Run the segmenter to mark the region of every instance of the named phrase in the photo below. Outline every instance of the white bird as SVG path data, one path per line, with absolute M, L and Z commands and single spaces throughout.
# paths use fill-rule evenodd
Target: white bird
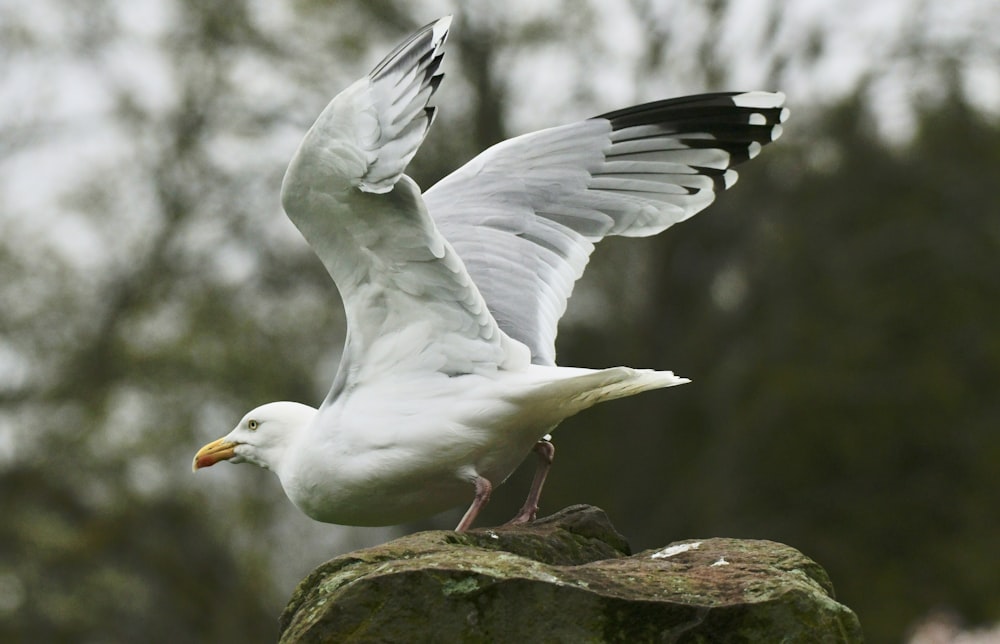
M 755 156 L 763 145 L 777 138 L 788 114 L 782 93 L 760 92 L 704 94 L 638 105 L 579 122 L 521 136 L 495 145 L 424 193 L 403 172 L 425 137 L 436 112 L 428 103 L 443 77 L 439 70 L 450 17 L 423 27 L 362 78 L 334 97 L 308 132 L 285 173 L 281 194 L 283 207 L 328 270 L 343 297 L 348 329 L 342 360 L 330 392 L 318 409 L 294 402 L 273 402 L 250 411 L 228 435 L 203 447 L 194 457 L 194 470 L 223 461 L 252 463 L 276 473 L 290 501 L 315 520 L 346 525 L 393 525 L 419 519 L 473 500 L 456 530 L 468 529 L 497 486 L 534 450 L 540 463 L 526 502 L 512 523 L 532 521 L 554 450 L 546 435 L 561 421 L 597 403 L 688 382 L 670 372 L 619 367 L 599 370 L 555 366 L 557 322 L 596 242 L 609 235 L 651 236 L 705 208 L 737 179 L 732 166 Z

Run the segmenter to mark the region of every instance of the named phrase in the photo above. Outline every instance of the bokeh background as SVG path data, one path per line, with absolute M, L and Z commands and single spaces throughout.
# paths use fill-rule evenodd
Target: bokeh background
M 609 240 L 600 246 L 563 322 L 558 345 L 561 364 L 596 367 L 622 364 L 675 370 L 693 384 L 600 406 L 563 424 L 542 512 L 581 502 L 602 506 L 637 551 L 680 539 L 719 536 L 773 539 L 795 546 L 827 567 L 842 601 L 856 610 L 871 642 L 931 641 L 930 635 L 991 628 L 1000 620 L 1000 114 L 1000 13 L 990 1 L 624 0 L 397 1 L 235 0 L 0 0 L 0 551 L 0 641 L 273 642 L 278 615 L 297 580 L 334 555 L 417 529 L 453 527 L 462 509 L 408 527 L 359 529 L 315 524 L 290 507 L 272 475 L 256 468 L 221 466 L 192 475 L 189 460 L 198 446 L 227 432 L 246 410 L 273 399 L 320 402 L 336 369 L 344 328 L 339 300 L 323 269 L 281 211 L 277 194 L 285 165 L 306 129 L 328 100 L 415 28 L 445 13 L 455 13 L 437 122 L 409 172 L 426 187 L 498 139 L 647 100 L 720 89 L 783 89 L 793 112 L 783 139 L 742 170 L 740 183 L 706 212 L 652 240 Z M 521 504 L 531 467 L 499 489 L 481 524 L 501 523 Z

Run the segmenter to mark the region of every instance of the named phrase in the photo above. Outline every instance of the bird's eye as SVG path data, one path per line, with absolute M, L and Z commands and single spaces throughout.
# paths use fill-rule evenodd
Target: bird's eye
M 256 430 L 257 429 L 259 425 L 258 421 L 254 420 L 255 419 L 252 419 L 248 420 L 247 425 L 248 429 L 252 430 Z

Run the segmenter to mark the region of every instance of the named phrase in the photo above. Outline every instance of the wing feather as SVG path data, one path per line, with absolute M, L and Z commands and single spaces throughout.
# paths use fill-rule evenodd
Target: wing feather
M 424 199 L 437 225 L 462 258 L 502 330 L 530 347 L 534 363 L 554 365 L 557 325 L 576 280 L 582 275 L 594 243 L 609 235 L 651 236 L 709 206 L 717 193 L 734 185 L 738 174 L 731 167 L 756 156 L 764 145 L 777 138 L 787 114 L 782 93 L 758 92 L 704 94 L 659 101 L 612 112 L 585 121 L 528 134 L 493 146 L 427 191 Z
M 450 22 L 447 18 L 426 26 L 395 50 L 366 77 L 354 83 L 331 101 L 307 134 L 289 166 L 282 185 L 282 205 L 334 279 L 343 300 L 348 322 L 347 340 L 341 366 L 326 403 L 331 402 L 341 391 L 366 381 L 414 370 L 452 375 L 493 370 L 516 363 L 528 364 L 528 349 L 508 338 L 499 328 L 460 258 L 430 217 L 414 182 L 403 174 L 433 121 L 434 109 L 427 105 L 440 81 L 441 48 Z

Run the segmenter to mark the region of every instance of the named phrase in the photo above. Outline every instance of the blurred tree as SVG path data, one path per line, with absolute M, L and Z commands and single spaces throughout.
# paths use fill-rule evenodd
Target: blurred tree
M 149 19 L 130 14 L 118 3 L 98 2 L 85 7 L 51 2 L 54 15 L 10 14 L 4 28 L 22 34 L 21 49 L 8 47 L 4 55 L 40 76 L 79 75 L 94 82 L 81 96 L 39 95 L 39 122 L 25 121 L 14 131 L 21 148 L 50 160 L 87 154 L 84 143 L 100 145 L 99 161 L 79 165 L 68 181 L 47 186 L 55 195 L 49 212 L 23 212 L 8 204 L 3 222 L 3 264 L 15 278 L 4 281 L 2 324 L 6 368 L 14 373 L 1 392 L 4 438 L 13 456 L 2 481 L 6 522 L 0 572 L 11 595 L 0 616 L 0 637 L 6 641 L 150 640 L 155 641 L 274 641 L 278 611 L 288 591 L 274 586 L 270 545 L 286 510 L 266 480 L 245 479 L 241 495 L 195 493 L 184 479 L 192 451 L 206 435 L 230 426 L 250 400 L 272 395 L 301 399 L 315 394 L 315 341 L 337 342 L 314 333 L 338 313 L 329 303 L 327 279 L 289 229 L 275 231 L 264 215 L 277 213 L 278 164 L 231 160 L 245 140 L 268 134 L 286 109 L 275 100 L 249 104 L 254 97 L 237 94 L 244 71 L 232 61 L 265 54 L 280 64 L 281 52 L 239 2 L 183 3 L 177 27 L 138 46 L 128 21 Z M 294 318 L 309 326 L 308 337 L 280 333 Z M 13 201 L 33 189 L 25 181 L 6 185 Z M 223 507 L 243 524 L 208 521 Z M 166 90 L 143 84 L 147 77 L 158 75 Z M 110 114 L 75 112 L 94 103 Z M 54 115 L 67 108 L 66 126 Z M 144 61 L 132 69 L 130 55 Z M 97 130 L 94 143 L 83 130 Z
M 183 499 L 160 498 L 148 501 L 126 495 L 115 508 L 82 499 L 63 477 L 44 477 L 32 468 L 5 471 L 0 477 L 0 487 L 18 494 L 18 502 L 7 508 L 0 530 L 0 545 L 5 563 L 0 578 L 0 606 L 6 619 L 0 620 L 0 639 L 6 642 L 152 641 L 163 642 L 275 641 L 278 622 L 270 605 L 266 578 L 252 573 L 252 568 L 204 522 L 208 516 L 195 514 Z
M 986 168 L 996 167 L 996 131 L 960 98 L 976 95 L 971 73 L 997 52 L 995 42 L 974 38 L 956 44 L 920 12 L 910 14 L 906 30 L 880 39 L 865 86 L 847 72 L 837 78 L 857 100 L 829 116 L 805 102 L 837 95 L 825 84 L 843 23 L 792 2 L 551 2 L 519 6 L 473 1 L 460 5 L 447 60 L 439 120 L 410 171 L 425 187 L 495 140 L 643 100 L 729 86 L 785 87 L 796 109 L 790 137 L 745 171 L 741 184 L 704 215 L 656 240 L 613 240 L 600 249 L 572 304 L 561 342 L 562 362 L 584 366 L 627 364 L 672 368 L 696 381 L 688 387 L 607 405 L 569 422 L 558 434 L 559 460 L 544 502 L 548 510 L 573 501 L 603 504 L 639 548 L 698 534 L 760 536 L 787 541 L 821 560 L 876 641 L 896 637 L 926 608 L 943 604 L 976 621 L 1000 616 L 986 544 L 997 520 L 982 513 L 997 504 L 984 469 L 995 457 L 997 344 L 987 325 L 995 302 L 997 229 L 982 213 L 996 212 Z M 317 402 L 330 384 L 342 338 L 342 312 L 324 271 L 280 212 L 277 185 L 299 138 L 328 100 L 414 28 L 448 10 L 431 3 L 298 1 L 293 3 L 167 0 L 152 3 L 41 1 L 0 5 L 0 272 L 0 492 L 9 520 L 0 531 L 0 640 L 22 639 L 272 640 L 274 621 L 293 584 L 323 558 L 389 535 L 314 524 L 291 508 L 270 476 L 250 468 L 215 468 L 193 483 L 187 468 L 193 449 L 224 431 L 247 409 L 273 398 Z M 888 148 L 878 136 L 889 114 L 880 98 L 899 85 L 931 106 L 908 147 Z M 484 522 L 505 520 L 523 499 L 524 480 L 500 488 Z M 995 12 L 962 10 L 959 0 L 947 12 L 978 26 L 997 20 Z M 950 77 L 961 90 L 934 93 Z M 450 528 L 451 516 L 423 524 Z
M 589 452 L 563 459 L 552 480 L 548 503 L 605 497 L 623 531 L 645 548 L 661 543 L 665 533 L 677 538 L 716 534 L 773 539 L 796 545 L 829 568 L 844 603 L 857 610 L 872 641 L 891 641 L 931 609 L 948 608 L 979 624 L 997 620 L 1000 597 L 995 536 L 1000 530 L 1000 489 L 993 483 L 1000 446 L 1000 340 L 993 322 L 1000 314 L 1000 199 L 982 172 L 1000 163 L 1000 130 L 955 95 L 921 114 L 915 139 L 903 148 L 889 148 L 871 132 L 871 117 L 857 100 L 833 112 L 793 154 L 746 169 L 740 187 L 753 215 L 742 214 L 737 200 L 720 199 L 713 212 L 656 241 L 647 307 L 641 320 L 625 320 L 614 338 L 568 334 L 562 352 L 591 362 L 594 344 L 633 347 L 635 364 L 666 365 L 694 378 L 692 385 L 626 411 L 637 428 L 586 436 L 584 448 L 563 428 L 570 449 Z M 619 409 L 597 409 L 588 424 L 615 428 Z M 659 455 L 643 469 L 630 464 L 638 453 Z

